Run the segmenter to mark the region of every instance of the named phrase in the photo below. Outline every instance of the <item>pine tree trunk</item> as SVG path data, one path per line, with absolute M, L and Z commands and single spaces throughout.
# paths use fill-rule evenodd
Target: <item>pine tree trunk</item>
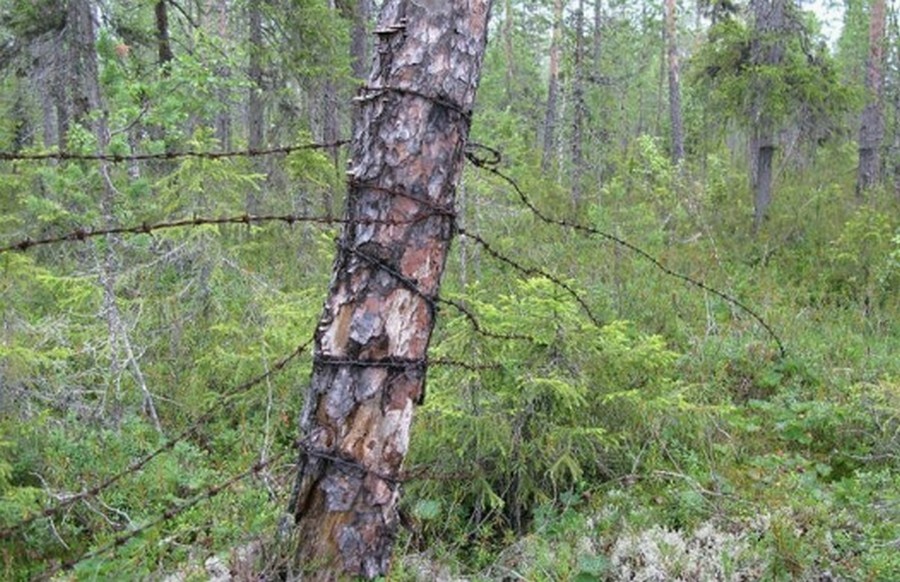
M 596 122 L 590 124 L 590 132 L 592 147 L 594 154 L 594 166 L 595 184 L 601 186 L 603 181 L 605 140 L 607 139 L 607 132 L 604 124 L 608 117 L 604 110 L 595 112 Z M 593 84 L 598 85 L 603 84 L 602 58 L 603 54 L 602 3 L 598 0 L 594 3 L 592 41 L 592 60 L 591 79 Z M 599 187 L 597 197 L 599 201 Z
M 69 52 L 69 86 L 71 93 L 71 116 L 74 123 L 86 122 L 90 113 L 99 109 L 99 79 L 96 54 L 94 45 L 95 39 L 94 33 L 93 10 L 91 0 L 69 0 L 66 22 L 66 29 Z
M 575 67 L 573 83 L 573 95 L 574 105 L 572 142 L 571 146 L 572 156 L 572 203 L 576 211 L 580 207 L 583 196 L 583 183 L 584 165 L 583 144 L 584 122 L 586 115 L 586 108 L 584 92 L 585 62 L 584 29 L 584 0 L 578 0 L 575 27 L 576 40 L 575 53 Z
M 426 8 L 404 0 L 387 0 L 379 20 L 377 61 L 360 100 L 362 124 L 353 144 L 346 212 L 347 223 L 341 235 L 329 294 L 315 337 L 315 358 L 310 388 L 300 423 L 301 439 L 298 479 L 289 510 L 296 518 L 297 544 L 293 576 L 308 580 L 331 580 L 353 576 L 372 578 L 387 574 L 398 521 L 396 507 L 414 407 L 423 397 L 427 350 L 434 322 L 436 300 L 453 229 L 452 211 L 486 39 L 490 0 L 456 0 Z
M 248 7 L 249 32 L 248 36 L 249 43 L 248 47 L 249 57 L 248 75 L 250 82 L 248 90 L 247 113 L 247 143 L 249 151 L 259 151 L 263 149 L 265 144 L 265 107 L 263 97 L 263 67 L 262 63 L 263 43 L 261 0 L 250 0 Z M 258 214 L 260 210 L 260 202 L 256 193 L 253 189 L 249 189 L 246 199 L 246 209 L 249 214 Z M 265 172 L 265 161 L 257 157 L 256 161 L 257 171 Z
M 684 137 L 681 102 L 680 75 L 677 47 L 676 0 L 665 0 L 665 12 L 667 47 L 669 97 L 669 105 L 672 140 L 672 160 L 675 165 L 679 165 L 684 156 Z
M 894 102 L 893 106 L 894 128 L 894 138 L 892 148 L 894 191 L 897 201 L 900 201 L 900 83 L 894 88 Z M 896 52 L 900 53 L 900 49 Z
M 167 4 L 168 0 L 158 0 L 155 6 L 156 36 L 157 42 L 158 64 L 163 70 L 163 74 L 167 74 L 166 65 L 172 61 L 174 56 L 171 46 L 169 30 Z
M 752 181 L 754 193 L 754 208 L 753 233 L 757 232 L 766 218 L 772 199 L 773 160 L 776 144 L 774 122 L 766 109 L 764 97 L 768 89 L 764 76 L 758 76 L 754 83 L 755 96 L 751 110 L 751 125 L 755 128 L 751 156 L 751 175 L 756 176 Z M 781 64 L 784 54 L 784 36 L 786 17 L 786 0 L 751 0 L 751 7 L 754 17 L 754 31 L 751 43 L 751 60 L 756 67 L 775 67 Z M 755 155 L 755 170 L 752 166 Z
M 512 0 L 505 0 L 504 5 L 504 19 L 502 29 L 502 33 L 505 61 L 505 68 L 504 85 L 506 102 L 506 106 L 512 105 L 515 101 L 515 97 L 513 87 L 516 74 L 516 64 L 514 50 L 514 41 L 513 37 L 514 25 L 514 17 L 512 4 Z
M 551 167 L 556 145 L 558 116 L 559 76 L 561 44 L 561 36 L 564 4 L 563 0 L 555 0 L 553 26 L 551 38 L 549 70 L 548 95 L 543 130 L 543 144 L 541 165 L 542 171 L 547 172 Z
M 365 79 L 368 73 L 371 62 L 370 22 L 372 11 L 372 0 L 339 0 L 337 6 L 346 19 L 351 21 L 351 44 L 350 48 L 351 70 L 354 78 L 361 81 Z M 351 136 L 355 134 L 359 125 L 358 112 L 354 111 L 351 116 Z
M 859 160 L 856 193 L 859 198 L 864 197 L 864 192 L 878 183 L 880 172 L 880 150 L 884 133 L 884 125 L 882 101 L 882 85 L 883 53 L 885 26 L 885 0 L 873 0 L 870 9 L 869 36 L 869 49 L 866 66 L 866 80 L 865 84 L 868 101 L 862 113 L 859 137 Z
M 221 87 L 216 91 L 219 108 L 215 118 L 215 136 L 219 144 L 221 151 L 228 151 L 232 149 L 232 133 L 231 100 L 230 90 L 226 87 Z M 229 13 L 228 0 L 219 0 L 216 10 L 218 11 L 218 36 L 227 46 L 229 35 Z M 226 81 L 231 75 L 231 70 L 226 64 L 216 68 L 215 75 Z

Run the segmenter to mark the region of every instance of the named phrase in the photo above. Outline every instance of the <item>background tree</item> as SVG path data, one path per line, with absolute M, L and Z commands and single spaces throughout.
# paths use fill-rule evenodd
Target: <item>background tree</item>
M 680 69 L 678 53 L 676 15 L 676 0 L 666 0 L 665 7 L 667 50 L 668 78 L 670 122 L 671 123 L 672 155 L 673 163 L 679 164 L 684 156 L 684 134 L 681 107 Z
M 886 6 L 884 0 L 873 0 L 870 6 L 869 23 L 868 54 L 865 67 L 866 104 L 860 119 L 859 142 L 859 164 L 856 190 L 859 197 L 878 182 L 881 174 L 881 160 L 880 151 L 884 134 L 883 87 L 884 46 Z

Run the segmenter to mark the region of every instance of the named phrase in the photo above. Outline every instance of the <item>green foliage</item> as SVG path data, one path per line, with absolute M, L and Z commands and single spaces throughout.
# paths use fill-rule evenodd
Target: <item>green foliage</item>
M 550 4 L 513 1 L 510 27 L 498 20 L 482 78 L 471 139 L 502 150 L 503 165 L 542 210 L 602 229 L 633 242 L 670 267 L 734 296 L 757 311 L 784 339 L 789 355 L 783 359 L 757 324 L 724 301 L 674 280 L 622 248 L 537 221 L 503 182 L 470 167 L 460 188 L 460 220 L 526 268 L 541 268 L 573 288 L 603 323 L 595 327 L 572 295 L 533 271 L 525 277 L 466 239 L 455 247 L 441 294 L 467 304 L 484 331 L 530 336 L 531 341 L 488 338 L 450 308 L 440 310 L 431 356 L 466 361 L 473 368 L 433 367 L 414 427 L 404 509 L 409 523 L 397 579 L 437 579 L 423 559 L 465 577 L 588 580 L 631 579 L 650 572 L 668 579 L 843 579 L 893 580 L 899 570 L 898 462 L 900 233 L 893 193 L 878 187 L 864 206 L 853 201 L 855 118 L 867 32 L 863 5 L 850 4 L 836 57 L 828 55 L 808 17 L 800 15 L 781 67 L 751 66 L 751 31 L 730 2 L 705 3 L 718 22 L 705 38 L 683 17 L 678 34 L 690 56 L 683 94 L 689 151 L 682 167 L 674 168 L 667 152 L 660 7 L 613 1 L 601 14 L 598 60 L 587 42 L 584 205 L 573 218 L 569 191 L 574 37 L 565 22 L 560 139 L 550 173 L 540 171 Z M 296 224 L 178 229 L 36 248 L 0 255 L 0 529 L 116 474 L 188 427 L 213 404 L 223 406 L 188 438 L 106 491 L 0 540 L 0 579 L 30 580 L 46 566 L 102 547 L 274 454 L 294 455 L 295 420 L 311 364 L 302 359 L 237 397 L 229 391 L 264 372 L 312 334 L 328 282 L 336 231 Z M 312 150 L 251 160 L 190 158 L 123 164 L 1 162 L 0 167 L 0 236 L 3 244 L 110 224 L 130 225 L 202 215 L 240 215 L 254 199 L 263 213 L 319 213 L 342 196 L 344 154 Z M 105 2 L 97 48 L 104 110 L 111 133 L 108 153 L 211 152 L 242 147 L 248 90 L 245 1 L 229 14 L 169 11 L 175 60 L 159 68 L 151 1 Z M 267 147 L 318 141 L 326 106 L 349 101 L 348 23 L 321 0 L 264 1 L 263 100 Z M 286 464 L 234 485 L 123 545 L 76 566 L 77 579 L 155 579 L 273 532 L 292 478 Z M 59 2 L 0 2 L 0 141 L 24 152 L 43 152 L 48 86 L 41 60 L 63 24 Z M 780 122 L 786 137 L 776 165 L 780 186 L 769 223 L 751 240 L 744 227 L 750 214 L 744 147 L 753 123 L 747 116 L 761 86 L 763 108 Z M 133 356 L 112 341 L 101 276 L 108 273 Z M 98 138 L 87 124 L 69 127 L 67 148 L 93 154 Z M 156 405 L 164 435 L 148 419 L 137 367 Z M 337 118 L 346 136 L 350 112 L 342 105 Z M 886 87 L 897 86 L 889 66 Z

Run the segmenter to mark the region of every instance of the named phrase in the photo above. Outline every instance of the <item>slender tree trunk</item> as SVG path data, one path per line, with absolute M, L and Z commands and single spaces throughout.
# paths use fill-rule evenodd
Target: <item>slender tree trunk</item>
M 379 20 L 377 61 L 361 101 L 361 128 L 354 140 L 346 210 L 348 222 L 341 235 L 329 294 L 315 337 L 315 356 L 311 384 L 300 423 L 301 437 L 298 479 L 289 509 L 297 521 L 296 577 L 306 580 L 331 580 L 353 576 L 372 578 L 386 575 L 398 524 L 396 508 L 414 406 L 423 399 L 427 349 L 434 323 L 436 299 L 453 229 L 452 211 L 486 39 L 490 0 L 456 0 L 425 8 L 404 0 L 387 0 Z
M 351 43 L 350 50 L 352 75 L 357 79 L 362 80 L 367 76 L 370 62 L 369 22 L 372 11 L 372 0 L 339 0 L 337 6 L 343 16 L 351 22 Z
M 592 77 L 594 85 L 599 85 L 603 81 L 602 56 L 603 43 L 602 24 L 602 5 L 601 0 L 595 0 L 593 17 L 592 60 Z M 591 141 L 594 154 L 595 179 L 598 186 L 602 184 L 604 168 L 604 161 L 603 152 L 607 136 L 604 124 L 608 116 L 605 111 L 595 113 L 595 117 L 598 121 L 590 124 Z M 598 194 L 601 189 L 597 188 Z
M 503 42 L 505 61 L 505 69 L 504 84 L 506 103 L 507 106 L 515 103 L 514 86 L 514 82 L 516 75 L 516 65 L 513 34 L 514 30 L 514 17 L 512 0 L 504 0 L 504 19 L 502 29 Z
M 249 34 L 249 57 L 248 76 L 251 84 L 248 90 L 247 115 L 247 142 L 249 151 L 259 151 L 263 149 L 265 144 L 265 107 L 263 97 L 263 73 L 262 54 L 264 49 L 263 40 L 261 0 L 250 0 L 248 8 Z M 246 200 L 247 213 L 258 214 L 260 209 L 257 193 L 250 188 Z M 260 158 L 255 158 L 258 171 L 265 172 L 265 162 Z
M 900 79 L 897 79 L 894 91 L 893 116 L 894 116 L 894 138 L 892 148 L 893 169 L 894 191 L 896 199 L 900 202 Z
M 163 75 L 168 74 L 167 65 L 173 60 L 174 56 L 171 46 L 169 33 L 168 14 L 167 8 L 169 0 L 157 0 L 155 7 L 156 34 L 158 58 L 158 64 L 163 70 Z
M 543 144 L 541 165 L 542 171 L 547 172 L 551 167 L 556 147 L 558 115 L 559 81 L 560 58 L 564 0 L 555 0 L 550 52 L 548 94 L 543 131 Z
M 880 172 L 880 150 L 884 134 L 884 124 L 882 98 L 882 87 L 885 22 L 885 0 L 873 0 L 870 7 L 869 36 L 869 47 L 867 60 L 865 85 L 868 101 L 862 113 L 859 137 L 859 160 L 856 190 L 857 196 L 861 199 L 867 190 L 878 183 Z
M 223 152 L 232 149 L 232 133 L 231 100 L 230 90 L 224 86 L 217 91 L 218 95 L 219 109 L 215 119 L 215 135 Z M 218 12 L 218 36 L 227 46 L 229 37 L 228 0 L 219 0 L 217 8 Z M 222 79 L 228 79 L 232 74 L 227 64 L 217 68 L 216 75 Z
M 14 102 L 11 113 L 13 118 L 13 124 L 14 134 L 13 138 L 12 151 L 19 152 L 32 143 L 33 129 L 28 111 L 27 102 L 27 72 L 22 69 L 17 69 L 14 84 Z
M 96 28 L 94 22 L 94 8 L 92 0 L 70 0 L 67 22 L 70 50 L 72 86 L 75 121 L 84 123 L 91 118 L 90 128 L 97 139 L 98 153 L 104 154 L 109 144 L 109 131 L 107 117 L 102 105 L 96 47 Z M 116 299 L 117 263 L 114 247 L 116 241 L 114 237 L 108 235 L 105 247 L 100 258 L 99 282 L 103 292 L 103 313 L 106 319 L 109 336 L 110 358 L 110 371 L 115 383 L 118 375 L 129 368 L 143 395 L 143 409 L 153 422 L 156 429 L 161 432 L 161 426 L 151 395 L 134 351 Z M 111 178 L 108 161 L 100 161 L 101 193 L 100 204 L 104 225 L 108 228 L 116 226 L 115 203 L 117 192 Z
M 672 160 L 675 165 L 679 165 L 684 157 L 684 138 L 682 114 L 679 63 L 677 45 L 676 6 L 676 0 L 665 0 L 665 12 L 668 68 L 669 103 L 671 129 L 672 137 Z
M 755 177 L 752 182 L 754 193 L 754 209 L 753 232 L 757 232 L 765 219 L 772 200 L 772 166 L 776 144 L 774 122 L 765 107 L 763 97 L 768 89 L 764 76 L 758 76 L 754 83 L 755 96 L 751 111 L 754 134 L 752 141 L 751 168 L 755 157 L 755 173 L 752 169 L 750 174 Z M 751 9 L 754 16 L 754 31 L 751 43 L 751 59 L 754 65 L 760 67 L 775 67 L 782 63 L 784 51 L 783 41 L 786 13 L 786 0 L 751 0 Z
M 59 66 L 58 57 L 64 51 L 57 46 L 62 44 L 60 37 L 54 34 L 48 35 L 36 42 L 30 51 L 30 57 L 35 64 L 31 80 L 32 84 L 32 91 L 38 94 L 40 103 L 42 118 L 42 138 L 43 146 L 48 149 L 58 144 L 55 107 L 57 102 L 56 96 L 57 92 L 56 84 L 59 76 L 56 71 Z
M 370 23 L 372 12 L 372 0 L 339 0 L 337 5 L 342 14 L 352 23 L 350 52 L 351 60 L 351 70 L 354 78 L 362 82 L 368 74 L 371 61 Z M 351 117 L 351 135 L 355 136 L 359 124 L 358 111 L 353 111 Z
M 69 86 L 71 90 L 72 120 L 76 123 L 85 123 L 90 114 L 100 108 L 99 94 L 99 79 L 95 46 L 93 7 L 91 0 L 69 0 L 66 23 L 69 52 Z
M 585 63 L 584 22 L 584 0 L 578 0 L 577 8 L 575 16 L 575 32 L 576 38 L 573 86 L 573 99 L 574 103 L 571 150 L 572 154 L 572 203 L 577 212 L 583 197 L 583 180 L 584 168 L 583 139 L 586 108 L 584 91 Z
M 338 87 L 339 81 L 332 77 L 328 77 L 322 86 L 322 101 L 324 105 L 322 131 L 322 139 L 324 143 L 336 143 L 340 136 L 340 109 L 347 99 L 341 99 L 346 87 Z M 336 176 L 340 175 L 340 151 L 337 146 L 328 148 L 328 153 L 331 158 L 333 170 Z M 325 208 L 325 215 L 329 218 L 333 216 L 334 196 L 330 189 L 326 189 L 324 202 Z M 336 13 L 337 8 L 333 0 L 329 0 L 328 4 L 331 11 Z

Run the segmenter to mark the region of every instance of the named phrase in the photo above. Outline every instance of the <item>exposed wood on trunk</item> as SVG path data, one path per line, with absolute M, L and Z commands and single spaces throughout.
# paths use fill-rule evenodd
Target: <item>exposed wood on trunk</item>
M 680 72 L 677 43 L 676 6 L 676 0 L 665 0 L 665 12 L 668 70 L 669 103 L 672 143 L 672 160 L 678 166 L 684 157 L 684 136 L 682 116 L 680 79 Z
M 546 172 L 550 169 L 556 146 L 558 117 L 559 79 L 564 0 L 555 0 L 554 5 L 553 27 L 551 36 L 548 90 L 548 95 L 543 128 L 543 144 L 541 165 L 542 171 Z
M 880 150 L 884 134 L 884 126 L 882 85 L 884 53 L 885 19 L 885 0 L 873 0 L 870 7 L 868 55 L 866 65 L 865 87 L 868 100 L 862 113 L 859 137 L 859 160 L 856 191 L 858 197 L 862 198 L 866 191 L 878 183 L 881 167 Z
M 387 0 L 380 16 L 376 64 L 360 99 L 361 125 L 354 139 L 345 217 L 365 222 L 347 224 L 341 235 L 330 290 L 315 338 L 315 359 L 310 389 L 301 419 L 301 446 L 298 478 L 290 509 L 297 522 L 296 573 L 305 580 L 331 580 L 353 575 L 371 578 L 387 574 L 398 521 L 396 512 L 402 464 L 408 448 L 413 407 L 423 397 L 426 353 L 434 322 L 434 307 L 453 229 L 452 210 L 468 132 L 468 115 L 473 105 L 487 34 L 490 0 L 459 0 L 425 7 L 402 0 Z

